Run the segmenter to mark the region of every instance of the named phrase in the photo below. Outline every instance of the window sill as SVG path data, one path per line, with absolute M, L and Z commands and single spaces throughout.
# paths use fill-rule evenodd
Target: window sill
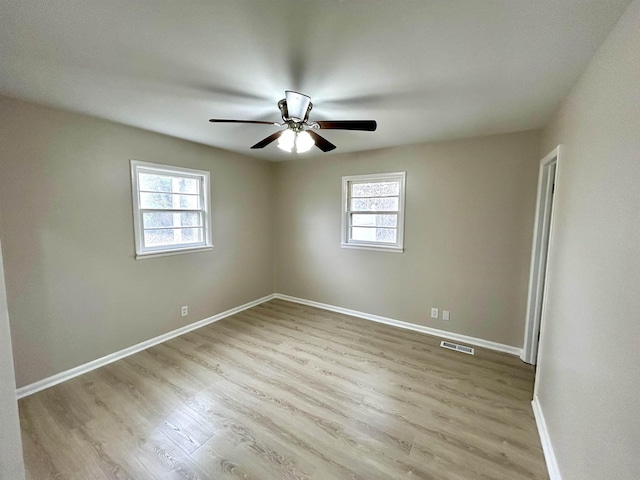
M 364 244 L 341 243 L 341 248 L 350 249 L 366 250 L 375 251 L 382 251 L 392 253 L 403 253 L 404 251 L 403 247 Z
M 159 257 L 169 256 L 183 254 L 199 252 L 208 251 L 213 249 L 213 245 L 207 246 L 192 247 L 179 249 L 156 251 L 138 254 L 134 255 L 136 260 L 140 260 Z

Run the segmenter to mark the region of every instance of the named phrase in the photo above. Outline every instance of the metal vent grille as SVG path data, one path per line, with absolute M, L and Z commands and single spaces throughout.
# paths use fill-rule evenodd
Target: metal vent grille
M 442 341 L 440 345 L 441 347 L 457 351 L 471 355 L 474 355 L 474 349 L 470 347 L 461 345 L 454 343 L 446 341 Z

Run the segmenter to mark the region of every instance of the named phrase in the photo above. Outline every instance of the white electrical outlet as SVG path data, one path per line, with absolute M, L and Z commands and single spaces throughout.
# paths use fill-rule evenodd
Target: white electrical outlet
M 442 320 L 446 320 L 446 321 L 450 320 L 450 311 L 444 310 L 443 309 L 442 316 Z
M 431 318 L 433 318 L 437 319 L 439 316 L 439 309 L 437 308 L 431 308 Z
M 188 306 L 182 306 L 181 309 L 181 316 L 183 317 L 188 315 Z

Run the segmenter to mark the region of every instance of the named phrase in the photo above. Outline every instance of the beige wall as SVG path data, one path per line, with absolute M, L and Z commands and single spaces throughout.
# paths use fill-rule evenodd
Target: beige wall
M 269 294 L 273 292 L 273 271 L 271 235 L 272 174 L 270 164 L 231 153 L 92 118 L 0 97 L 0 209 L 7 292 L 18 387 L 33 382 Z M 210 251 L 135 261 L 134 250 L 129 159 L 183 166 L 211 171 L 214 249 Z M 189 305 L 189 317 L 181 318 L 179 312 L 182 305 Z
M 538 395 L 563 480 L 628 480 L 640 478 L 640 231 L 640 0 L 635 0 L 593 59 L 588 68 L 544 132 L 542 154 L 546 153 L 559 144 L 565 145 L 557 186 L 555 223 L 549 262 L 547 306 L 539 363 Z
M 0 244 L 0 479 L 20 480 L 25 478 L 16 396 L 16 389 L 8 313 L 2 256 L 2 248 Z
M 276 292 L 481 338 L 517 347 L 522 346 L 539 155 L 539 131 L 527 132 L 334 156 L 319 160 L 282 162 L 275 167 L 276 216 L 275 235 L 276 263 Z M 341 176 L 346 175 L 406 171 L 405 253 L 401 254 L 340 248 L 341 222 Z M 452 311 L 450 322 L 428 318 L 431 306 Z
M 273 292 L 276 271 L 276 292 L 292 295 L 521 347 L 539 144 L 537 131 L 283 163 L 275 165 L 101 120 L 0 97 L 2 156 L 0 160 L 0 207 L 8 292 L 18 387 L 26 385 Z M 134 261 L 129 164 L 130 158 L 212 171 L 214 251 Z M 408 171 L 405 254 L 392 254 L 339 248 L 341 175 L 398 170 Z M 427 316 L 430 306 L 451 310 L 452 321 L 432 320 Z M 191 307 L 188 318 L 178 316 L 181 304 Z M 274 249 L 279 267 L 274 270 Z

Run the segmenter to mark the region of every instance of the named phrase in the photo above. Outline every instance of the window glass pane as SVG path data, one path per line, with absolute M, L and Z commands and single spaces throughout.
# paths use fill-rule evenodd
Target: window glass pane
M 375 197 L 373 198 L 355 198 L 351 199 L 351 204 L 350 209 L 353 211 L 398 211 L 399 200 L 398 197 Z
M 182 193 L 199 194 L 199 180 L 195 178 L 181 177 L 175 176 L 144 173 L 139 173 L 139 189 L 142 191 L 147 191 L 171 193 Z
M 397 229 L 377 228 L 376 231 L 376 241 L 382 242 L 395 243 L 397 240 Z
M 199 186 L 200 182 L 197 179 L 181 177 L 176 179 L 177 181 L 175 186 L 174 191 L 181 193 L 185 193 L 198 194 L 199 192 Z
M 376 241 L 376 235 L 375 228 L 364 228 L 353 227 L 351 230 L 351 239 L 361 241 Z
M 203 228 L 176 228 L 174 229 L 153 229 L 144 231 L 144 239 L 145 247 L 153 247 L 169 245 L 174 245 L 198 243 L 203 243 Z
M 352 214 L 352 226 L 359 226 L 397 227 L 397 215 L 388 215 L 366 214 Z
M 399 195 L 399 189 L 400 187 L 399 182 L 382 182 L 360 183 L 351 183 L 351 196 L 356 197 L 374 197 Z
M 359 241 L 372 241 L 386 243 L 396 243 L 397 235 L 397 230 L 388 228 L 378 228 L 356 227 L 351 227 L 351 239 Z
M 143 215 L 143 227 L 146 229 L 157 227 L 202 226 L 201 215 L 199 212 L 167 212 L 160 211 L 156 212 L 145 212 Z
M 181 237 L 180 242 L 190 242 L 188 243 L 203 242 L 203 228 L 183 228 L 181 229 L 175 229 L 176 233 L 181 233 Z
M 139 189 L 149 191 L 168 192 L 172 192 L 172 177 L 170 176 L 161 175 L 144 173 L 140 173 L 138 179 L 139 177 Z
M 199 196 L 193 195 L 174 195 L 179 198 L 179 208 L 188 209 L 200 209 L 200 200 Z
M 200 209 L 199 203 L 200 197 L 196 195 L 185 195 L 165 193 L 154 193 L 140 192 L 140 207 L 144 209 Z

